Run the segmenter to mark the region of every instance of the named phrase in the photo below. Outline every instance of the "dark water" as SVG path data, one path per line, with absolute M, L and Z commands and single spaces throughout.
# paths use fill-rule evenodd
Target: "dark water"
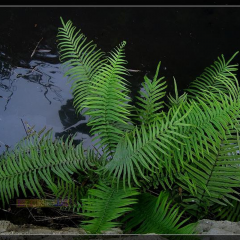
M 145 74 L 152 76 L 159 61 L 162 61 L 160 74 L 165 76 L 170 90 L 173 89 L 173 76 L 175 77 L 180 89 L 187 87 L 190 82 L 200 75 L 205 67 L 211 65 L 222 53 L 228 60 L 235 52 L 240 50 L 240 8 L 208 7 L 147 7 L 143 8 L 131 7 L 13 7 L 0 7 L 0 14 L 0 142 L 0 154 L 6 149 L 1 142 L 13 147 L 26 134 L 22 122 L 26 122 L 38 131 L 45 126 L 53 128 L 56 136 L 71 133 L 77 133 L 76 139 L 80 141 L 84 140 L 85 147 L 91 145 L 89 129 L 86 125 L 87 119 L 82 116 L 76 116 L 72 103 L 72 96 L 69 84 L 63 74 L 59 60 L 56 38 L 57 30 L 61 25 L 60 16 L 66 21 L 70 19 L 89 39 L 94 41 L 101 49 L 107 52 L 111 50 L 123 40 L 127 41 L 126 50 L 126 57 L 128 61 L 127 68 L 142 71 L 133 75 L 127 79 L 131 82 L 132 98 L 136 95 Z M 33 51 L 39 41 L 38 49 L 48 50 L 50 52 L 37 52 L 31 57 Z M 239 63 L 239 55 L 234 60 Z

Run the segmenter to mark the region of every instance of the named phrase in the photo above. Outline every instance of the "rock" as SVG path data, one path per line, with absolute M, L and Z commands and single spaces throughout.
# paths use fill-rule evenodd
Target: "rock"
M 240 234 L 240 222 L 221 221 L 217 221 L 205 219 L 201 220 L 200 220 L 196 228 L 196 232 L 199 234 L 214 235 L 219 235 L 217 234 L 223 235 L 227 235 Z
M 107 231 L 102 231 L 102 234 L 110 235 L 119 234 L 123 234 L 123 231 L 119 228 L 113 228 Z
M 3 233 L 8 232 L 13 230 L 14 226 L 15 225 L 9 222 L 11 221 L 6 221 L 2 220 L 4 221 L 0 221 L 0 234 Z
M 43 235 L 54 235 L 73 234 L 77 235 L 82 234 L 86 234 L 86 233 L 83 229 L 79 228 L 67 227 L 57 230 L 52 229 L 47 227 L 43 227 L 37 226 L 31 224 L 27 225 L 15 225 L 11 223 L 8 221 L 0 221 L 0 235 L 27 235 L 31 234 L 36 235 L 34 234 Z
M 46 227 L 36 226 L 31 224 L 27 225 L 15 225 L 8 221 L 0 221 L 0 235 L 37 235 L 35 234 L 42 235 L 52 235 L 50 236 L 46 236 L 46 239 L 43 240 L 51 240 L 54 234 L 54 238 L 62 240 L 68 235 L 81 235 L 87 233 L 83 229 L 79 228 L 67 227 L 57 230 Z M 215 239 L 213 235 L 232 235 L 236 234 L 240 234 L 240 222 L 221 221 L 217 221 L 205 219 L 200 220 L 196 228 L 196 233 L 201 234 L 208 235 L 212 235 L 209 239 Z M 108 235 L 122 235 L 123 231 L 119 228 L 113 228 L 108 231 L 105 231 L 101 234 Z M 165 238 L 161 236 L 152 233 L 147 235 L 152 235 L 151 238 L 153 240 L 164 240 Z M 141 240 L 141 237 L 145 239 L 146 235 L 138 235 L 140 236 L 132 236 L 130 240 Z M 208 236 L 207 235 L 205 240 L 208 240 Z M 123 234 L 122 239 L 125 238 Z M 229 240 L 232 238 L 228 238 Z

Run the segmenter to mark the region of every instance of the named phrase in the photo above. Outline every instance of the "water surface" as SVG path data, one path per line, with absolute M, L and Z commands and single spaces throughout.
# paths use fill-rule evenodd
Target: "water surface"
M 197 8 L 186 7 L 182 8 L 172 7 L 168 8 L 154 7 L 139 8 L 129 7 L 104 8 L 92 7 L 87 8 L 81 7 L 67 7 L 63 8 L 57 7 L 23 7 L 19 8 L 15 7 L 10 8 L 0 7 L 0 141 L 12 147 L 22 138 L 27 135 L 22 123 L 27 123 L 39 130 L 45 126 L 53 129 L 55 136 L 72 133 L 77 133 L 76 140 L 84 142 L 85 146 L 91 145 L 89 129 L 86 125 L 87 120 L 84 116 L 76 115 L 72 104 L 73 100 L 70 87 L 62 69 L 59 60 L 56 37 L 58 29 L 61 25 L 60 16 L 66 21 L 70 19 L 89 39 L 94 41 L 103 51 L 109 52 L 123 40 L 127 41 L 126 50 L 126 57 L 128 61 L 127 68 L 137 70 L 141 72 L 132 72 L 132 76 L 127 79 L 131 82 L 132 98 L 134 99 L 141 86 L 144 75 L 153 76 L 158 62 L 162 61 L 160 75 L 165 77 L 171 91 L 173 90 L 173 75 L 176 79 L 181 93 L 195 77 L 200 75 L 205 67 L 211 65 L 222 52 L 227 59 L 240 49 L 240 8 L 211 8 L 207 7 Z M 39 41 L 38 49 L 46 51 L 37 52 L 31 57 L 32 53 Z M 5 148 L 1 143 L 0 153 L 4 152 Z M 239 62 L 239 56 L 237 56 L 235 62 Z

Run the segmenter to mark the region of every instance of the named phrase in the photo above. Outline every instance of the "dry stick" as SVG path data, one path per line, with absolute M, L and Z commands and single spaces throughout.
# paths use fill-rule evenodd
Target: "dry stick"
M 28 69 L 32 71 L 28 73 L 23 75 L 21 74 L 17 74 L 13 69 L 14 72 L 17 76 L 18 78 L 18 76 L 21 77 L 27 76 L 31 74 L 32 74 L 33 71 L 40 73 L 42 75 L 44 74 L 38 70 L 35 69 L 40 65 L 42 64 L 39 64 L 33 68 L 19 67 L 15 67 L 17 68 Z
M 0 144 L 4 145 L 5 147 L 5 149 L 6 147 L 8 152 L 8 148 L 10 148 L 8 145 L 1 141 L 0 140 Z
M 126 69 L 130 72 L 143 72 L 140 70 L 128 69 Z
M 95 146 L 93 146 L 96 151 L 97 151 L 100 156 L 101 156 L 100 152 L 98 150 Z
M 36 221 L 46 221 L 50 220 L 59 219 L 70 218 L 68 219 L 72 218 L 76 218 L 74 217 L 79 218 L 82 216 L 78 215 L 69 215 L 71 216 L 66 216 L 54 217 L 50 217 L 40 216 L 36 216 L 37 218 L 41 218 L 41 217 L 45 219 L 36 219 L 35 217 Z
M 6 145 L 4 142 L 0 141 L 0 144 L 5 145 Z
M 146 190 L 149 192 L 158 196 L 159 196 L 159 194 L 150 190 Z
M 32 57 L 35 53 L 38 46 L 41 41 L 42 41 L 43 38 L 43 36 L 37 44 L 31 55 L 31 59 Z
M 64 216 L 62 212 L 57 210 L 58 209 L 53 209 L 54 211 L 63 216 Z M 69 220 L 77 227 L 78 227 L 75 222 L 74 223 L 71 219 L 67 219 Z
M 33 214 L 32 213 L 27 206 L 27 209 L 34 220 L 37 221 Z
M 28 137 L 28 134 L 26 130 L 25 126 L 22 119 L 21 119 L 25 132 Z

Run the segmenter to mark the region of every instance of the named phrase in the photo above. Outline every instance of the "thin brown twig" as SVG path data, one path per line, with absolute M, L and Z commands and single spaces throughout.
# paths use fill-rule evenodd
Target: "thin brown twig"
M 101 156 L 100 152 L 98 150 L 95 146 L 93 146 L 96 151 L 97 151 L 100 156 Z
M 38 46 L 41 41 L 42 41 L 43 38 L 43 36 L 37 44 L 31 55 L 31 59 L 35 53 Z
M 27 208 L 30 214 L 33 218 L 36 222 L 37 221 L 33 214 L 32 213 L 29 209 L 27 206 Z
M 21 120 L 26 134 L 28 137 L 28 134 L 23 121 L 21 117 Z
M 33 68 L 19 67 L 15 67 L 17 68 L 28 69 L 32 71 L 28 73 L 23 75 L 19 74 L 17 74 L 14 70 L 14 73 L 18 76 L 19 75 L 23 76 L 27 76 L 31 74 L 32 74 L 33 71 L 40 73 L 42 75 L 44 74 L 38 70 L 35 69 L 40 65 L 42 64 L 39 64 L 37 65 Z
M 63 213 L 60 211 L 56 209 L 53 209 L 54 211 L 63 216 Z M 69 220 L 77 227 L 78 227 L 75 222 L 70 219 Z
M 52 217 L 48 217 L 50 218 L 43 216 L 38 216 L 38 218 L 44 217 L 43 218 L 45 219 L 39 219 L 33 218 L 37 221 L 45 221 L 57 219 L 73 218 L 77 217 L 79 218 L 82 216 L 78 215 L 69 215 L 71 216 L 66 216 Z
M 148 189 L 147 190 L 147 191 L 155 195 L 159 196 L 159 194 Z

